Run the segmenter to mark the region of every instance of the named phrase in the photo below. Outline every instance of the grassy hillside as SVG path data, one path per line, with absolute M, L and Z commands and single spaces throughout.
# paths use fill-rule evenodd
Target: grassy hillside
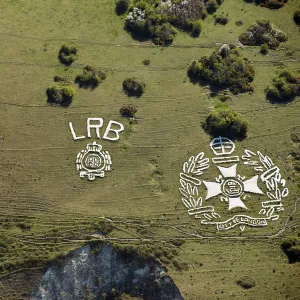
M 300 133 L 299 115 L 300 111 L 299 97 L 287 104 L 272 104 L 265 97 L 264 90 L 278 70 L 288 68 L 300 76 L 300 54 L 299 27 L 293 22 L 293 13 L 300 8 L 298 0 L 291 0 L 280 10 L 271 10 L 239 0 L 225 0 L 217 12 L 228 15 L 228 25 L 215 25 L 213 16 L 208 16 L 203 22 L 203 31 L 198 39 L 180 31 L 170 47 L 160 47 L 148 42 L 136 42 L 124 29 L 124 16 L 116 16 L 114 1 L 108 0 L 56 0 L 48 1 L 2 0 L 0 4 L 1 17 L 0 24 L 0 90 L 0 152 L 1 156 L 0 205 L 0 266 L 2 274 L 0 281 L 0 299 L 23 299 L 32 287 L 21 275 L 6 275 L 20 270 L 30 270 L 57 256 L 65 253 L 96 237 L 91 235 L 97 231 L 97 220 L 102 217 L 111 219 L 115 228 L 107 239 L 122 245 L 140 245 L 146 249 L 143 239 L 170 251 L 170 240 L 181 238 L 185 243 L 180 246 L 173 246 L 178 252 L 176 259 L 183 265 L 174 267 L 173 258 L 165 260 L 170 274 L 186 299 L 299 299 L 299 264 L 288 264 L 288 260 L 279 247 L 283 236 L 299 233 L 299 207 L 295 212 L 295 204 L 299 191 L 299 178 L 293 168 L 290 155 L 295 146 L 290 136 Z M 218 235 L 213 227 L 201 228 L 198 220 L 188 216 L 179 192 L 179 174 L 185 161 L 191 156 L 203 151 L 209 153 L 210 138 L 201 127 L 201 123 L 220 101 L 212 96 L 209 87 L 191 83 L 187 75 L 187 68 L 191 61 L 205 55 L 209 56 L 220 43 L 238 43 L 238 36 L 259 18 L 266 18 L 287 34 L 289 40 L 276 50 L 270 50 L 268 55 L 261 55 L 258 47 L 242 47 L 241 53 L 253 62 L 256 74 L 253 84 L 255 93 L 234 96 L 226 103 L 249 121 L 248 138 L 236 143 L 238 154 L 242 154 L 244 148 L 270 156 L 280 168 L 290 190 L 279 220 L 265 229 L 249 229 L 241 232 L 238 228 Z M 86 119 L 90 117 L 103 117 L 105 125 L 111 119 L 124 123 L 125 131 L 118 142 L 98 141 L 113 157 L 113 169 L 105 178 L 90 182 L 80 178 L 75 167 L 75 157 L 92 139 L 73 141 L 68 125 L 71 120 L 78 135 L 86 135 Z M 87 63 L 106 70 L 107 78 L 93 91 L 78 88 L 74 83 L 76 94 L 71 105 L 65 108 L 48 104 L 45 92 L 52 85 L 54 75 L 65 76 L 73 80 Z M 127 97 L 122 90 L 122 82 L 126 77 L 140 77 L 146 84 L 145 93 L 139 99 Z M 78 59 L 69 67 L 63 66 L 56 57 L 63 42 L 75 44 L 78 49 Z M 120 106 L 127 103 L 135 104 L 137 123 L 131 124 L 119 115 Z M 256 286 L 249 290 L 242 289 L 235 282 L 245 274 L 256 280 Z M 206 174 L 208 181 L 217 175 L 212 171 Z M 241 27 L 234 23 L 239 20 L 244 20 Z M 150 59 L 149 67 L 141 62 Z M 244 174 L 253 175 L 245 167 Z

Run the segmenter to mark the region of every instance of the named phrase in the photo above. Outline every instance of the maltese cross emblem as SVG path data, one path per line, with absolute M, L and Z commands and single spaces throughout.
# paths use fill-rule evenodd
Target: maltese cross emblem
M 211 182 L 203 181 L 204 185 L 206 186 L 207 190 L 206 200 L 207 200 L 222 193 L 223 197 L 222 200 L 224 199 L 229 205 L 228 210 L 238 207 L 248 209 L 242 200 L 246 199 L 246 193 L 264 194 L 257 185 L 258 177 L 257 175 L 247 180 L 243 177 L 237 174 L 237 164 L 230 167 L 225 167 L 217 166 L 221 174 L 216 180 L 216 182 Z

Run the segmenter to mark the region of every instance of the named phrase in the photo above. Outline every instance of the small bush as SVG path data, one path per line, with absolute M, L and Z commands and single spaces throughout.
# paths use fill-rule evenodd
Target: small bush
M 133 105 L 129 104 L 127 104 L 123 105 L 120 109 L 120 115 L 127 118 L 133 118 L 135 114 L 137 111 L 137 110 Z
M 265 43 L 261 45 L 260 48 L 260 53 L 264 55 L 268 54 L 269 50 L 268 44 L 266 43 Z
M 241 20 L 239 20 L 234 23 L 238 26 L 241 26 L 245 23 Z
M 295 236 L 288 236 L 282 241 L 281 246 L 282 250 L 285 252 L 289 259 L 289 262 L 292 263 L 299 261 L 300 261 L 300 241 L 299 237 Z
M 74 95 L 75 95 L 75 91 L 72 86 L 66 85 L 61 86 L 59 85 L 49 87 L 46 91 L 46 94 L 48 98 L 48 102 L 58 104 L 62 106 L 69 106 L 71 102 Z
M 129 7 L 129 2 L 131 1 L 127 0 L 116 0 L 116 13 L 119 15 L 126 13 Z
M 76 76 L 75 81 L 75 82 L 79 84 L 80 87 L 86 88 L 90 88 L 92 89 L 97 87 L 102 81 L 106 79 L 106 74 L 102 71 L 95 68 L 91 66 L 88 65 L 84 67 L 83 73 Z
M 150 65 L 150 60 L 148 59 L 144 60 L 143 59 L 143 64 L 146 66 Z
M 293 100 L 295 97 L 300 96 L 300 79 L 295 76 L 291 71 L 287 70 L 283 70 L 277 75 L 279 76 L 274 77 L 272 81 L 272 84 L 268 86 L 265 90 L 266 97 L 270 100 L 276 102 L 285 102 Z
M 244 276 L 242 277 L 238 280 L 237 281 L 236 283 L 245 289 L 249 289 L 255 286 L 256 285 L 255 280 L 248 276 Z
M 54 82 L 66 82 L 69 80 L 65 77 L 64 77 L 56 75 L 56 76 L 53 77 Z
M 219 99 L 221 102 L 225 102 L 226 101 L 231 100 L 231 96 L 227 94 L 221 94 L 220 96 L 219 94 Z
M 140 97 L 144 92 L 145 88 L 145 84 L 135 78 L 128 78 L 123 81 L 123 89 L 125 93 L 129 96 L 133 96 Z
M 150 37 L 150 33 L 149 31 L 148 24 L 145 19 L 145 10 L 140 9 L 136 7 L 134 7 L 129 13 L 126 18 L 125 21 L 125 26 L 126 30 L 130 32 L 134 37 L 139 38 L 146 38 L 146 39 Z
M 92 229 L 100 232 L 104 235 L 108 235 L 109 234 L 113 231 L 114 227 L 113 223 L 110 221 L 106 219 L 97 219 L 91 222 L 93 223 L 91 225 Z
M 296 24 L 299 25 L 300 25 L 300 11 L 296 11 L 294 14 L 294 17 L 293 17 Z
M 162 25 L 155 26 L 151 28 L 150 29 L 152 33 L 152 40 L 154 44 L 164 46 L 170 45 L 173 41 L 174 38 L 177 33 L 177 30 L 171 25 L 167 23 L 166 23 Z
M 181 261 L 180 261 L 177 259 L 173 259 L 172 264 L 173 262 L 174 267 L 179 271 L 186 271 L 190 268 L 189 267 L 188 263 Z
M 201 20 L 196 20 L 198 21 L 194 21 L 192 24 L 192 29 L 191 33 L 192 37 L 199 37 L 200 34 L 202 30 L 202 24 Z
M 267 20 L 260 20 L 250 26 L 246 32 L 241 34 L 239 38 L 240 42 L 245 45 L 255 46 L 259 46 L 266 43 L 270 49 L 277 49 L 281 42 L 287 41 L 287 37 L 286 34 L 278 29 Z
M 212 136 L 223 136 L 228 137 L 234 139 L 244 139 L 247 135 L 248 124 L 239 114 L 233 111 L 227 107 L 221 107 L 210 113 L 207 117 L 205 121 L 202 126 L 206 132 Z
M 209 14 L 214 14 L 212 13 L 216 12 L 217 8 L 218 8 L 218 4 L 216 0 L 208 0 L 205 5 L 206 7 L 206 9 Z
M 215 23 L 217 24 L 226 25 L 228 22 L 228 18 L 224 16 L 216 16 L 215 19 Z
M 60 50 L 59 53 L 58 57 L 61 63 L 69 66 L 70 65 L 76 60 L 77 56 L 78 49 L 74 46 L 68 45 L 63 44 L 65 45 L 62 45 Z

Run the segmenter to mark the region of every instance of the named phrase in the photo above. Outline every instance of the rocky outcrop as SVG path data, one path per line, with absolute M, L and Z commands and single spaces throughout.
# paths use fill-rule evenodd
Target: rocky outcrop
M 96 299 L 104 299 L 113 297 L 112 295 L 126 294 L 148 300 L 181 300 L 183 299 L 178 289 L 171 278 L 166 273 L 166 269 L 155 260 L 128 253 L 124 251 L 114 249 L 111 245 L 101 244 L 92 246 L 88 245 L 78 249 L 61 259 L 52 262 L 44 274 L 39 288 L 31 294 L 31 300 L 73 300 Z

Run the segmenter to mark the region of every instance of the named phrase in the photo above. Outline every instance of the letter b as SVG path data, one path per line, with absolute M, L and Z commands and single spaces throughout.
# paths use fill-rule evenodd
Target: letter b
M 103 136 L 103 139 L 112 140 L 110 141 L 115 141 L 119 139 L 120 138 L 119 133 L 123 131 L 124 129 L 123 123 L 122 125 L 121 123 L 111 120 L 110 120 L 107 127 L 105 132 Z M 110 137 L 108 136 L 110 132 L 114 132 L 115 133 L 115 137 Z M 113 124 L 118 126 L 120 128 L 116 129 L 113 129 L 111 128 Z

